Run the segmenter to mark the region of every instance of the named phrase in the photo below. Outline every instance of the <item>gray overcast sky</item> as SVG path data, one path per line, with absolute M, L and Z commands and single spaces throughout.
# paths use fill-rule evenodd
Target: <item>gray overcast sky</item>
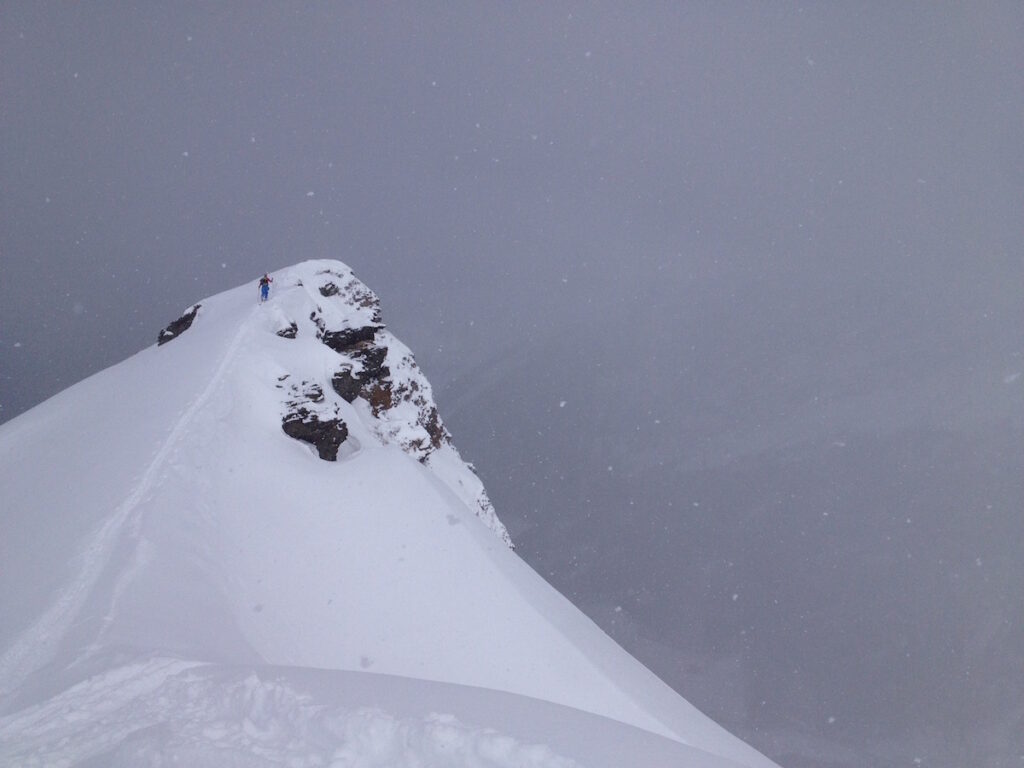
M 3 3 L 0 16 L 0 421 L 154 341 L 158 329 L 197 299 L 307 257 L 340 257 L 381 295 L 390 327 L 417 352 L 463 455 L 475 461 L 524 557 L 684 695 L 785 765 L 1017 765 L 1024 752 L 1024 472 L 1024 7 L 1017 3 L 437 3 Z

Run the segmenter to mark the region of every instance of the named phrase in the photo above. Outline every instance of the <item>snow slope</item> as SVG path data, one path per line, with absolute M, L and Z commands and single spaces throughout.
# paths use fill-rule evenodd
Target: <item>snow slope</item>
M 769 761 L 707 719 L 620 648 L 516 557 L 478 479 L 451 446 L 412 354 L 382 326 L 377 298 L 339 261 L 305 262 L 277 274 L 271 302 L 258 306 L 250 285 L 202 301 L 190 328 L 75 386 L 0 428 L 0 483 L 5 497 L 0 548 L 0 765 L 154 765 L 176 758 L 189 765 L 618 765 L 771 766 Z M 334 461 L 320 460 L 317 448 L 284 434 L 281 420 L 299 412 L 305 425 L 343 422 L 347 433 Z

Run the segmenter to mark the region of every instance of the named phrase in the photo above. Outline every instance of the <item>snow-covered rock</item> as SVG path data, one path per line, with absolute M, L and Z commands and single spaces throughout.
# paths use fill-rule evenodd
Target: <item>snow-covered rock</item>
M 168 324 L 158 335 L 158 345 L 162 345 L 176 338 L 190 327 L 200 309 L 200 305 L 196 304 L 185 311 L 180 317 Z
M 5 496 L 0 529 L 0 764 L 25 765 L 507 765 L 771 766 L 770 762 L 703 716 L 614 643 L 516 556 L 479 479 L 455 450 L 412 353 L 385 328 L 378 298 L 337 261 L 313 261 L 278 272 L 270 302 L 257 306 L 251 285 L 202 300 L 173 344 L 150 347 L 0 427 L 0 484 Z

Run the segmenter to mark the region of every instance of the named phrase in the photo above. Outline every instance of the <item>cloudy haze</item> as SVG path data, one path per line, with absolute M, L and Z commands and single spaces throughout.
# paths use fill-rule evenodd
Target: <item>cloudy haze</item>
M 785 766 L 1018 765 L 1024 750 L 1024 256 L 1024 9 L 1018 4 L 528 4 L 183 4 L 6 2 L 0 10 L 0 417 L 5 420 L 155 340 L 158 330 L 193 301 L 305 258 L 339 257 L 379 294 L 394 331 L 418 354 L 462 454 L 475 463 L 524 558 L 683 695 Z

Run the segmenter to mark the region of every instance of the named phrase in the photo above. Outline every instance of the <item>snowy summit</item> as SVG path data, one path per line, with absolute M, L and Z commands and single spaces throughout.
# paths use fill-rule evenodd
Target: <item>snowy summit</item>
M 159 343 L 67 390 L 0 428 L 0 482 L 5 498 L 0 526 L 0 764 L 15 766 L 535 766 L 668 766 L 768 768 L 774 764 L 706 718 L 626 653 L 517 557 L 479 479 L 457 453 L 410 351 L 385 328 L 378 298 L 339 261 L 312 261 L 278 272 L 264 304 L 249 285 L 200 301 L 159 334 Z

